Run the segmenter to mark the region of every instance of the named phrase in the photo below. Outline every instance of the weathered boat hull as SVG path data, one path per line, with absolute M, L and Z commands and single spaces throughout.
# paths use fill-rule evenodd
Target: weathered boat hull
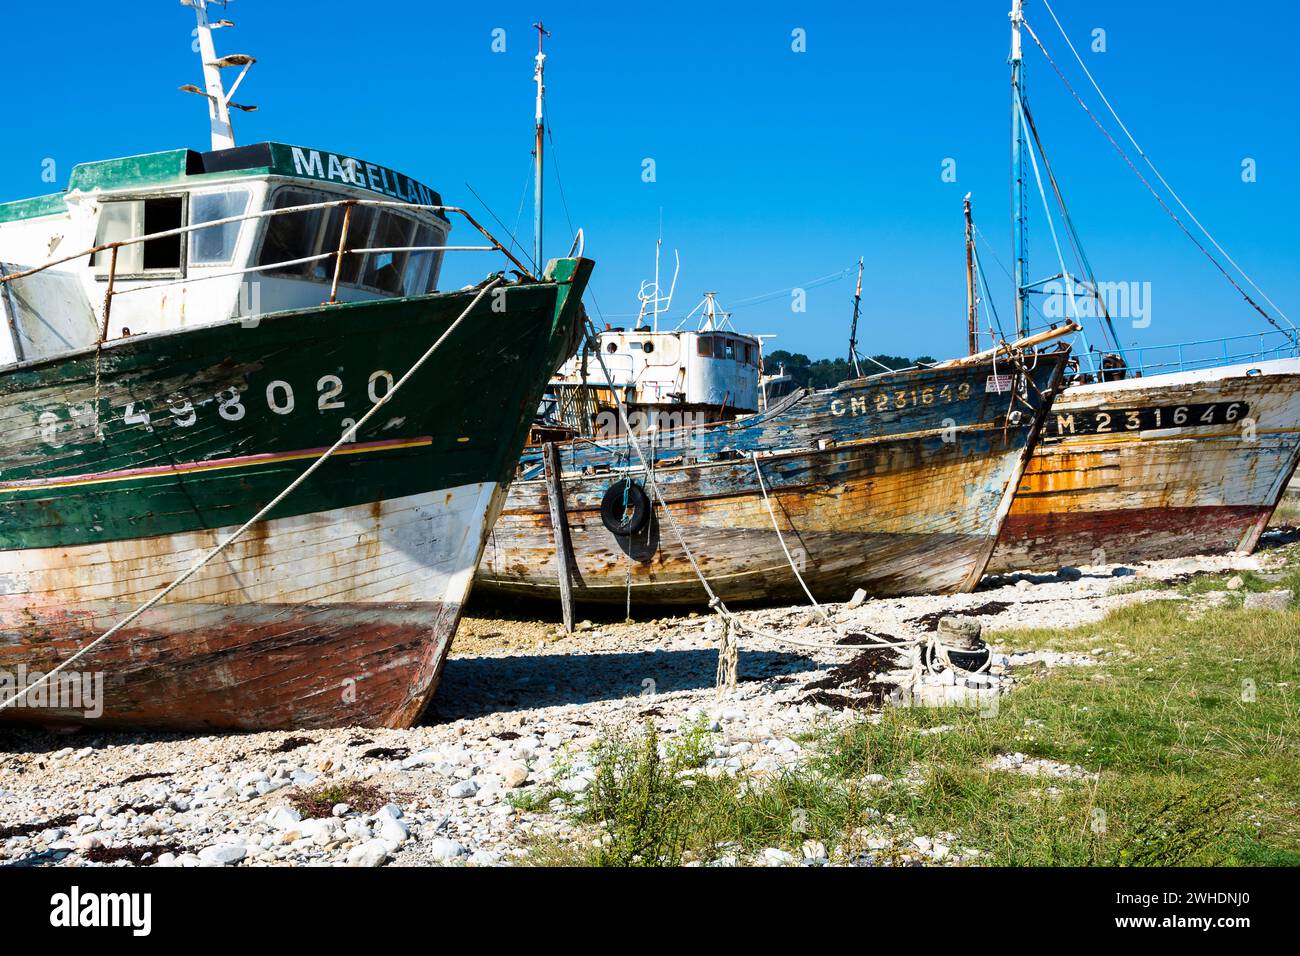
M 1254 549 L 1300 460 L 1300 360 L 1277 360 L 1246 365 L 1067 388 L 1056 399 L 1045 424 L 1043 437 L 1027 469 L 988 571 L 1054 570 L 1064 566 L 1092 565 Z
M 781 533 L 805 582 L 819 599 L 845 600 L 859 587 L 876 596 L 964 590 L 974 586 L 984 569 L 1037 432 L 1048 394 L 1063 366 L 1064 353 L 1046 353 L 1030 375 L 1032 383 L 1016 408 L 1020 421 L 1009 425 L 1010 393 L 988 392 L 992 363 L 894 373 L 856 381 L 824 392 L 803 393 L 766 414 L 656 437 L 656 482 L 700 569 L 718 595 L 732 602 L 805 599 L 765 502 L 751 455 L 755 452 Z M 571 549 L 572 593 L 577 601 L 622 603 L 645 604 L 700 604 L 706 596 L 666 516 L 656 510 L 646 527 L 631 537 L 610 533 L 599 515 L 602 496 L 635 459 L 625 443 L 572 442 L 561 446 L 562 494 Z M 483 592 L 552 599 L 560 595 L 556 547 L 545 480 L 516 481 L 493 529 L 475 583 Z
M 418 718 L 433 694 L 488 530 L 498 511 L 548 375 L 571 346 L 589 261 L 559 260 L 551 281 L 510 286 L 497 306 L 487 297 L 373 421 L 282 504 L 168 597 L 73 665 L 74 678 L 100 675 L 104 692 L 96 707 L 57 694 L 74 680 L 52 682 L 0 714 L 6 720 L 175 728 L 277 728 L 357 725 L 406 726 Z M 114 342 L 103 355 L 96 431 L 94 352 L 0 370 L 0 676 L 27 682 L 68 658 L 163 588 L 298 477 L 470 304 L 471 292 L 327 307 Z

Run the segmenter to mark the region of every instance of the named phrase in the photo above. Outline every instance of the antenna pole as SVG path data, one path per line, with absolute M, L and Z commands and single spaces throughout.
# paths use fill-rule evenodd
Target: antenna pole
M 858 359 L 857 348 L 857 330 L 860 312 L 860 304 L 863 272 L 864 266 L 864 257 L 860 257 L 854 301 L 853 314 L 850 333 L 849 346 L 850 359 L 854 369 L 855 377 L 862 377 Z
M 228 101 L 224 90 L 221 68 L 218 64 L 207 11 L 207 0 L 189 0 L 195 12 L 197 23 L 197 38 L 202 61 L 206 94 L 208 98 L 212 147 L 213 151 L 233 148 L 236 144 L 230 119 Z
M 544 129 L 544 65 L 546 57 L 543 51 L 543 40 L 550 35 L 540 21 L 533 25 L 538 32 L 538 51 L 535 58 L 535 78 L 536 88 L 535 115 L 535 179 L 534 186 L 535 198 L 534 221 L 534 262 L 539 274 L 544 270 L 542 256 L 543 212 L 543 151 Z
M 967 193 L 964 200 L 967 306 L 968 316 L 968 355 L 975 355 L 978 350 L 978 322 L 974 267 L 974 244 L 971 194 Z
M 1010 13 L 1012 32 L 1010 61 L 1012 69 L 1012 161 L 1013 173 L 1012 192 L 1013 254 L 1015 297 L 1015 318 L 1018 339 L 1026 335 L 1025 308 L 1027 265 L 1027 247 L 1025 213 L 1025 153 L 1028 148 L 1022 122 L 1023 76 L 1023 59 L 1021 43 L 1021 25 L 1023 21 L 1023 0 L 1013 0 L 1013 7 Z
M 654 287 L 654 300 L 652 308 L 652 331 L 657 333 L 658 316 L 662 302 L 662 297 L 660 291 L 660 258 L 662 238 L 656 240 L 655 268 Z

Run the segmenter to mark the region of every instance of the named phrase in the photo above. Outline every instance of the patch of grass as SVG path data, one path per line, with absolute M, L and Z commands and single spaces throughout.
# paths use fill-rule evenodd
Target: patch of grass
M 513 791 L 506 796 L 510 805 L 522 811 L 538 813 L 550 810 L 550 803 L 558 798 L 567 804 L 573 801 L 573 795 L 567 792 L 554 787 L 539 787 L 530 788 Z
M 587 797 L 585 812 L 586 820 L 603 825 L 606 834 L 595 849 L 595 863 L 607 866 L 653 866 L 681 864 L 692 830 L 697 827 L 701 802 L 692 773 L 705 765 L 712 753 L 712 740 L 702 721 L 689 728 L 676 740 L 662 741 L 653 721 L 648 719 L 639 736 L 627 736 L 619 731 L 605 737 L 594 750 L 596 775 Z
M 390 801 L 375 786 L 354 781 L 349 781 L 308 789 L 298 789 L 288 794 L 288 802 L 305 818 L 330 817 L 334 805 L 344 803 L 353 809 L 365 813 L 374 813 Z
M 1167 591 L 1173 589 L 1173 585 L 1168 581 L 1156 579 L 1134 578 L 1118 585 L 1111 590 L 1110 594 L 1125 594 L 1149 591 Z
M 1300 605 L 1285 611 L 1244 611 L 1238 601 L 1189 614 L 1186 600 L 1157 600 L 1118 609 L 1097 623 L 1069 630 L 1047 627 L 998 634 L 998 644 L 1023 650 L 1097 653 L 1097 667 L 1058 667 L 1020 681 L 991 717 L 967 710 L 888 707 L 878 718 L 819 733 L 802 768 L 764 781 L 684 772 L 683 757 L 660 747 L 655 732 L 606 742 L 585 818 L 605 845 L 548 849 L 548 861 L 610 865 L 667 865 L 780 847 L 798 856 L 803 841 L 818 840 L 841 857 L 855 854 L 870 840 L 876 862 L 886 862 L 914 836 L 940 837 L 946 845 L 979 849 L 979 862 L 1009 865 L 1300 865 Z M 1012 751 L 1078 769 L 1060 777 L 990 769 L 991 761 Z M 1242 575 L 1247 590 L 1300 587 L 1300 549 L 1291 549 L 1281 579 Z M 953 729 L 922 736 L 942 724 Z M 693 759 L 708 758 L 701 746 Z

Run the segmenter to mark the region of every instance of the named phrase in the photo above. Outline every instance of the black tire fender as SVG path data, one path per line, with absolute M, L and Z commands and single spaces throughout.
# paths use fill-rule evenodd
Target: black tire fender
M 651 509 L 650 501 L 642 486 L 631 478 L 625 478 L 611 484 L 603 496 L 600 509 L 602 522 L 611 533 L 617 536 L 629 536 L 637 533 L 645 527 L 649 520 Z

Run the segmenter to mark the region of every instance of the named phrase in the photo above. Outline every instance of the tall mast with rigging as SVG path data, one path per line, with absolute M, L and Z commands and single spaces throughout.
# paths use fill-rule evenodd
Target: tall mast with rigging
M 230 20 L 222 19 L 212 22 L 208 16 L 208 4 L 219 3 L 224 8 L 229 0 L 182 0 L 183 4 L 191 6 L 195 12 L 197 25 L 194 33 L 203 65 L 205 90 L 190 84 L 179 87 L 181 91 L 203 95 L 208 99 L 212 147 L 213 151 L 234 148 L 236 144 L 230 117 L 230 108 L 250 112 L 255 111 L 258 107 L 233 103 L 231 99 L 256 59 L 244 54 L 234 54 L 218 58 L 212 36 L 212 30 L 235 26 Z M 232 67 L 243 67 L 228 92 L 224 87 L 222 71 Z
M 854 300 L 854 306 L 850 332 L 849 349 L 849 355 L 854 371 L 855 377 L 861 377 L 861 372 L 859 364 L 857 349 L 857 330 L 860 312 L 860 306 L 864 257 L 860 257 Z
M 1027 275 L 1027 243 L 1025 213 L 1025 154 L 1028 147 L 1022 119 L 1023 73 L 1023 58 L 1021 40 L 1021 25 L 1023 21 L 1023 0 L 1014 0 L 1010 16 L 1012 26 L 1010 62 L 1012 69 L 1012 204 L 1013 236 L 1013 262 L 1015 293 L 1015 319 L 1017 338 L 1023 338 L 1026 334 L 1025 302 Z
M 543 194 L 544 184 L 543 169 L 544 121 L 544 66 L 546 57 L 543 51 L 543 39 L 551 35 L 540 21 L 533 25 L 538 32 L 538 51 L 535 58 L 535 78 L 536 90 L 535 113 L 535 148 L 534 191 L 535 197 L 534 220 L 534 263 L 539 276 L 544 268 L 542 257 L 543 209 Z
M 966 272 L 967 307 L 968 317 L 968 354 L 973 355 L 978 351 L 978 326 L 977 303 L 975 284 L 973 222 L 971 204 L 971 194 L 967 193 L 964 199 Z

